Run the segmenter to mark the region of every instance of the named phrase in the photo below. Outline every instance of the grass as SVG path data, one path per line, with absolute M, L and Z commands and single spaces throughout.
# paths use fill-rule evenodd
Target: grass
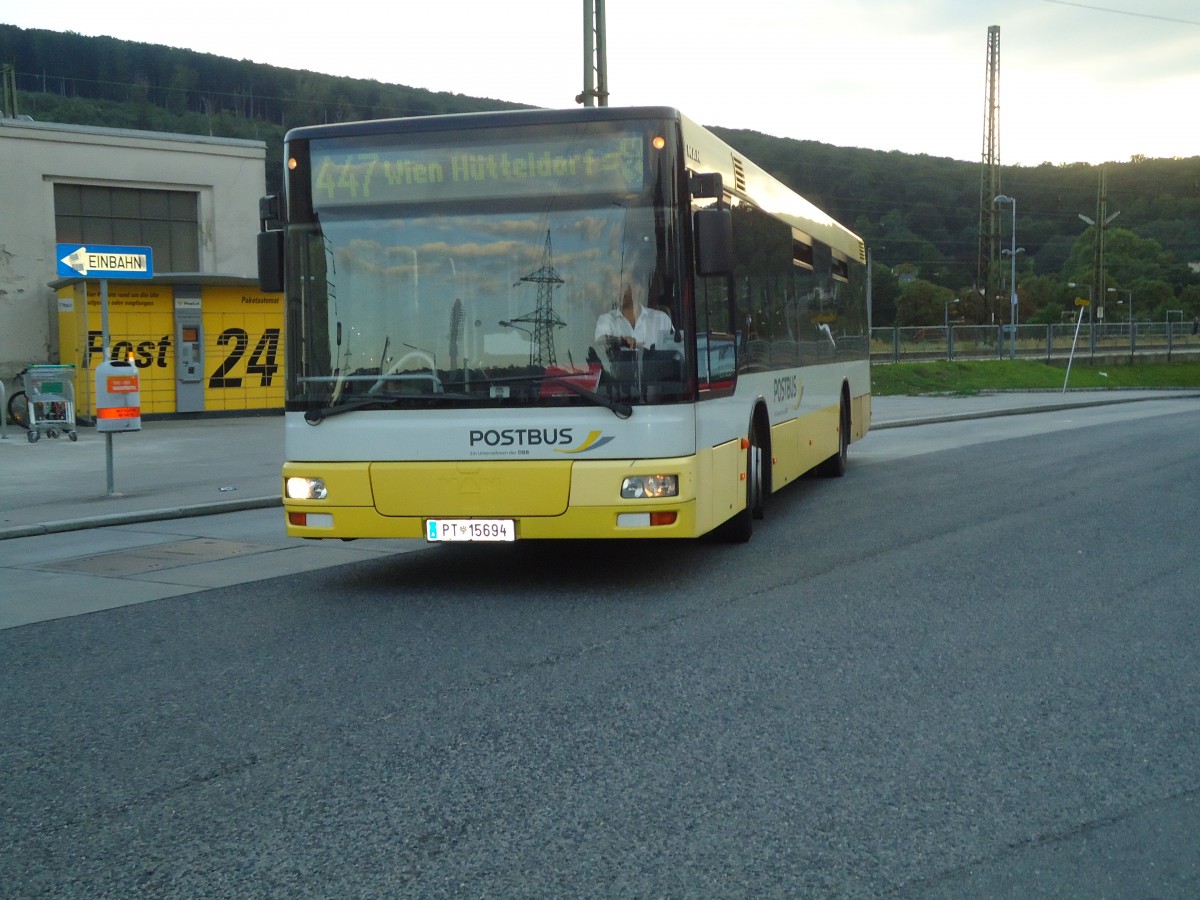
M 1037 360 L 1013 360 L 899 362 L 872 365 L 872 391 L 876 396 L 935 394 L 970 395 L 993 391 L 1063 390 L 1066 367 L 1050 365 Z M 1068 389 L 1131 389 L 1200 388 L 1200 362 L 1164 362 L 1098 366 L 1076 362 L 1071 366 Z

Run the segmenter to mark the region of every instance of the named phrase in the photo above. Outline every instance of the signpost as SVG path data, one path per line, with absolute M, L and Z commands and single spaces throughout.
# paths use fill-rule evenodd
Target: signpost
M 102 357 L 105 362 L 110 362 L 111 345 L 109 327 L 108 292 L 108 279 L 146 280 L 153 276 L 153 253 L 151 247 L 61 243 L 56 246 L 57 274 L 63 278 L 99 279 L 100 285 L 102 341 Z M 107 494 L 113 496 L 113 468 L 112 431 L 105 431 Z
M 1076 347 L 1083 316 L 1083 309 L 1090 306 L 1090 299 L 1077 298 L 1075 300 L 1075 305 L 1080 308 L 1077 317 L 1077 324 L 1068 361 L 1064 380 L 1063 393 L 1067 390 L 1070 372 Z

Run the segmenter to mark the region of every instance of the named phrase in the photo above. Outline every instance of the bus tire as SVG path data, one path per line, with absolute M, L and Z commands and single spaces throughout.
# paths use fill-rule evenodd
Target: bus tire
M 757 427 L 752 426 L 750 431 L 747 464 L 747 504 L 753 519 L 762 520 L 765 514 L 765 499 L 769 474 L 764 464 L 766 450 L 759 438 Z
M 756 425 L 752 423 L 749 429 L 746 465 L 746 506 L 717 529 L 717 536 L 721 541 L 729 543 L 747 543 L 752 537 L 754 519 L 764 518 L 764 474 L 762 466 L 763 452 Z
M 843 390 L 840 406 L 838 430 L 839 434 L 839 449 L 835 454 L 819 464 L 817 471 L 821 477 L 832 478 L 840 478 L 846 473 L 851 421 L 848 397 Z

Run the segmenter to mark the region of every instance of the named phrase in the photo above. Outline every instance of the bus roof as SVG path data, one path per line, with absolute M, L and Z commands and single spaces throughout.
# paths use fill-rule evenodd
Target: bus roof
M 672 106 L 643 106 L 639 107 L 584 107 L 554 110 L 541 108 L 449 114 L 372 120 L 296 127 L 286 132 L 285 141 L 360 136 L 411 134 L 438 131 L 474 130 L 482 128 L 564 124 L 642 119 L 664 119 L 679 122 L 686 148 L 688 166 L 697 172 L 716 172 L 721 174 L 725 190 L 733 196 L 745 200 L 831 247 L 849 260 L 866 263 L 865 245 L 861 238 L 729 145 L 705 127 L 699 125 Z
M 556 110 L 542 108 L 462 113 L 371 120 L 296 127 L 288 131 L 285 140 L 384 134 L 397 134 L 528 125 L 568 124 L 582 122 L 661 118 L 679 120 L 683 117 L 676 108 L 659 106 L 641 107 L 584 107 Z

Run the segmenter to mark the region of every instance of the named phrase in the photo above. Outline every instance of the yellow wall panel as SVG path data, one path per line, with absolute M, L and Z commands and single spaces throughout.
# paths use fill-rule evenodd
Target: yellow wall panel
M 219 286 L 201 287 L 201 310 L 204 338 L 204 411 L 277 409 L 283 406 L 283 305 L 281 295 L 264 294 L 252 286 Z M 174 286 L 112 281 L 107 285 L 111 359 L 132 359 L 139 375 L 142 414 L 176 413 L 176 343 Z M 98 280 L 70 284 L 59 290 L 59 360 L 76 366 L 76 402 L 79 415 L 91 416 L 94 372 L 103 356 L 100 287 Z
M 204 399 L 206 409 L 277 409 L 283 406 L 283 305 L 281 296 L 240 287 L 208 286 L 201 291 L 205 330 L 206 377 Z

